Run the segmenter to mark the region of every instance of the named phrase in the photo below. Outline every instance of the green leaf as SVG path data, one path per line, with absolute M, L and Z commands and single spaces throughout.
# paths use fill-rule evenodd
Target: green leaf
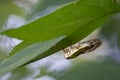
M 79 0 L 81 1 L 72 2 L 70 5 L 70 3 L 56 11 L 51 14 L 48 15 L 38 19 L 23 26 L 19 28 L 15 29 L 8 30 L 2 33 L 3 34 L 8 35 L 8 36 L 20 39 L 24 40 L 23 41 L 22 43 L 15 47 L 11 53 L 12 54 L 19 54 L 19 51 L 23 50 L 27 47 L 33 44 L 38 42 L 42 42 L 47 40 L 61 36 L 66 35 L 66 37 L 65 39 L 61 41 L 56 45 L 59 48 L 54 47 L 50 48 L 47 52 L 44 53 L 44 55 L 48 56 L 48 54 L 51 54 L 59 50 L 63 49 L 63 48 L 72 44 L 82 39 L 88 35 L 101 25 L 102 25 L 105 20 L 111 15 L 115 13 L 120 12 L 120 7 L 115 1 L 115 0 Z M 41 58 L 41 55 L 39 55 L 33 60 L 31 61 L 37 60 Z M 65 45 L 64 43 L 65 41 Z M 46 45 L 45 43 L 44 45 Z
M 32 22 L 21 27 L 17 29 L 14 29 L 8 30 L 2 33 L 7 35 L 13 37 L 24 40 L 24 42 L 19 45 L 15 48 L 14 49 L 11 53 L 13 54 L 18 51 L 23 49 L 28 46 L 36 42 L 40 42 L 43 41 L 60 36 L 65 35 L 67 35 L 71 41 L 71 43 L 69 44 L 68 42 L 68 45 L 71 45 L 71 44 L 76 42 L 82 39 L 88 35 L 104 22 L 107 17 L 112 14 L 120 11 L 120 6 L 115 3 L 114 0 L 92 0 L 94 1 L 86 0 L 82 0 L 75 2 L 62 8 L 51 14 L 43 17 Z M 60 47 L 64 47 L 64 45 Z
M 42 57 L 46 57 L 45 56 L 43 53 L 50 49 L 50 48 L 54 46 L 60 41 L 66 37 L 64 36 L 63 36 L 50 40 L 38 43 L 36 43 L 32 45 L 31 45 L 28 47 L 18 52 L 14 55 L 8 58 L 2 62 L 0 64 L 0 74 L 2 74 L 9 71 L 14 69 L 20 66 L 25 64 L 39 55 L 41 55 L 41 59 Z

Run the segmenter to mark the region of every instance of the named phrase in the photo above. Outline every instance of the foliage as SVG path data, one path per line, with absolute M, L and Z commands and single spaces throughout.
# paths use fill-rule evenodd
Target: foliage
M 0 73 L 4 73 L 14 69 L 27 63 L 29 63 L 38 60 L 42 58 L 50 55 L 70 45 L 79 41 L 87 36 L 104 23 L 107 18 L 116 13 L 120 12 L 120 5 L 115 1 L 117 0 L 79 0 L 75 1 L 72 1 L 61 6 L 60 6 L 53 11 L 51 13 L 38 18 L 38 19 L 33 20 L 30 22 L 24 25 L 19 28 L 6 30 L 1 33 L 2 34 L 22 40 L 23 40 L 23 42 L 16 46 L 12 51 L 7 59 L 0 64 Z

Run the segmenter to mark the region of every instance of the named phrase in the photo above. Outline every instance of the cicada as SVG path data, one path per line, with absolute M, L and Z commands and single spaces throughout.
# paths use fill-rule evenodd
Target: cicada
M 75 58 L 81 54 L 87 53 L 93 51 L 101 45 L 103 43 L 98 39 L 93 39 L 83 42 L 79 42 L 75 44 L 74 44 L 71 46 L 64 49 L 63 50 L 65 54 L 65 58 L 70 59 Z

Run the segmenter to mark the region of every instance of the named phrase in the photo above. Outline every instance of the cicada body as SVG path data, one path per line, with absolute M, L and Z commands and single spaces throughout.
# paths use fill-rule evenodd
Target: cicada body
M 87 53 L 93 51 L 101 45 L 103 43 L 98 39 L 92 39 L 81 43 L 77 43 L 71 46 L 64 49 L 63 50 L 65 54 L 65 58 L 70 59 L 75 58 L 81 54 Z

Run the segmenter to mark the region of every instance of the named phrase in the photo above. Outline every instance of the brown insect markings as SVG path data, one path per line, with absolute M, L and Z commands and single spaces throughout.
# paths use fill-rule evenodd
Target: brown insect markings
M 79 43 L 74 47 L 77 49 L 81 48 L 80 47 L 80 43 Z
M 66 48 L 62 50 L 66 53 L 70 53 L 70 50 Z
M 63 50 L 65 54 L 65 56 L 67 59 L 71 59 L 76 57 L 80 55 L 82 52 L 82 54 L 85 53 L 90 52 L 94 50 L 99 47 L 102 43 L 99 39 L 93 39 L 80 43 L 78 43 L 64 49 Z

